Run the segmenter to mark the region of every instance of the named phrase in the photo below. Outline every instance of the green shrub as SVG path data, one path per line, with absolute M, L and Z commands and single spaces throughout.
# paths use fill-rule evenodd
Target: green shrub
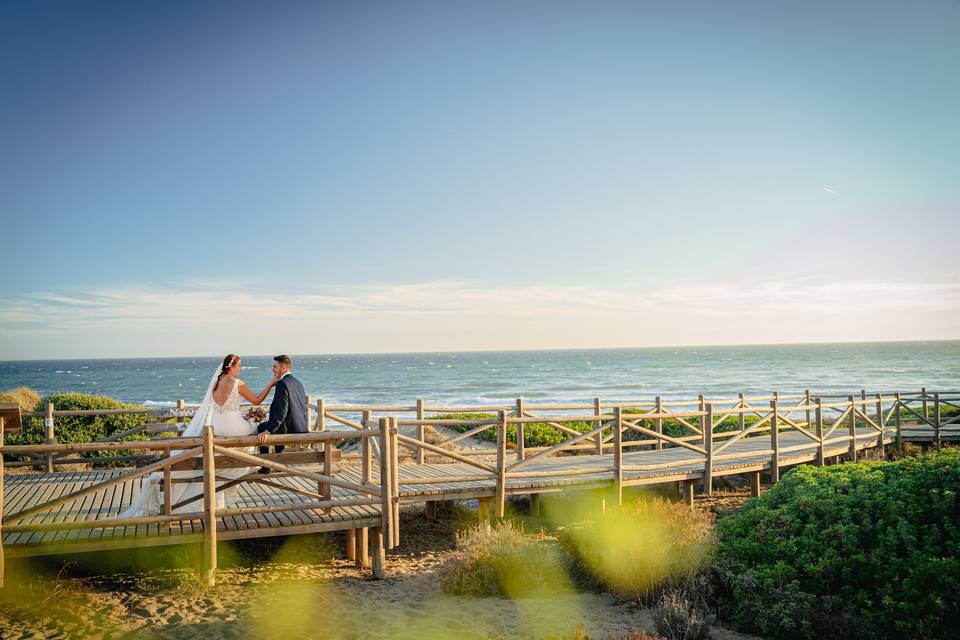
M 567 571 L 569 559 L 556 545 L 548 541 L 532 540 L 508 521 L 491 526 L 481 525 L 456 534 L 460 554 L 445 568 L 442 585 L 446 592 L 460 595 L 509 597 L 514 598 L 543 596 L 570 592 L 572 588 Z
M 821 468 L 806 466 L 797 468 L 761 497 L 748 501 L 741 512 L 724 517 L 718 524 L 719 546 L 717 565 L 720 613 L 736 625 L 754 633 L 781 638 L 831 637 L 836 638 L 934 638 L 957 637 L 956 622 L 960 609 L 960 450 L 952 449 L 933 454 L 889 462 L 850 464 Z
M 75 443 L 90 442 L 104 438 L 147 422 L 147 415 L 143 413 L 135 414 L 79 416 L 55 416 L 55 437 L 59 443 Z M 132 408 L 140 408 L 136 405 L 125 404 L 105 396 L 76 393 L 62 393 L 42 398 L 37 406 L 43 407 L 52 402 L 57 410 L 98 410 Z M 39 444 L 45 442 L 44 417 L 28 417 L 23 420 L 22 433 L 8 435 L 7 444 Z M 107 455 L 128 455 L 131 451 L 82 452 L 81 457 L 97 457 Z M 141 433 L 126 437 L 124 440 L 144 440 L 150 436 Z
M 567 526 L 560 533 L 560 544 L 572 555 L 574 575 L 583 586 L 604 588 L 626 597 L 653 603 L 665 590 L 681 586 L 686 587 L 698 574 L 709 567 L 714 543 L 711 516 L 704 512 L 691 511 L 685 504 L 655 499 L 625 504 L 621 509 L 606 512 L 594 519 Z
M 568 440 L 572 436 L 556 428 L 545 423 L 526 423 L 524 427 L 524 443 L 528 447 L 552 446 Z M 497 414 L 487 413 L 456 413 L 430 416 L 431 419 L 455 419 L 460 420 L 483 419 L 495 419 Z M 482 431 L 474 436 L 479 440 L 496 442 L 496 425 L 491 425 L 489 429 Z M 582 433 L 595 428 L 595 424 L 584 422 L 563 423 L 563 425 Z M 508 424 L 507 429 L 507 440 L 508 446 L 515 447 L 517 439 L 517 430 L 515 424 Z M 474 429 L 474 425 L 458 425 L 449 427 L 461 433 Z
M 40 395 L 34 390 L 28 387 L 23 386 L 0 393 L 0 403 L 13 403 L 19 405 L 21 412 L 27 412 L 34 411 L 40 401 Z
M 553 446 L 570 439 L 571 435 L 545 423 L 528 423 L 524 425 L 525 446 L 530 447 Z M 694 435 L 695 431 L 673 420 L 663 420 L 663 434 L 676 438 Z M 430 416 L 431 419 L 455 419 L 459 420 L 482 419 L 496 419 L 496 413 L 453 413 Z M 739 429 L 737 416 L 730 416 L 714 427 L 714 432 L 725 432 Z M 591 431 L 596 427 L 595 423 L 582 421 L 560 423 L 580 433 Z M 649 436 L 627 427 L 622 434 L 624 442 L 649 439 Z M 496 442 L 496 425 L 473 436 L 480 440 Z M 516 425 L 510 424 L 507 428 L 507 446 L 515 446 L 517 437 Z M 654 431 L 654 420 L 644 419 L 636 422 L 641 426 Z M 450 428 L 462 433 L 474 428 L 473 425 L 455 425 Z M 744 423 L 749 427 L 761 419 L 755 415 L 747 415 Z M 646 410 L 626 408 L 623 415 L 642 413 Z M 699 418 L 685 418 L 687 422 L 699 428 Z M 604 436 L 609 435 L 610 431 L 605 429 Z

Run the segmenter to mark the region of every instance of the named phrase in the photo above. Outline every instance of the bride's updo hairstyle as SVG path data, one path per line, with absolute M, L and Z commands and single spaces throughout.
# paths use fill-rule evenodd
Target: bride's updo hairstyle
M 238 359 L 238 356 L 234 354 L 229 354 L 224 358 L 220 373 L 219 374 L 213 388 L 214 392 L 218 387 L 219 383 L 222 378 Z

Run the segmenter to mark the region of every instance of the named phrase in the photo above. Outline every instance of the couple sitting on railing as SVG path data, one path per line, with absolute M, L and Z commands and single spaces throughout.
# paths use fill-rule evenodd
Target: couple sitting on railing
M 191 421 L 181 437 L 200 437 L 205 425 L 212 425 L 214 435 L 235 437 L 257 435 L 257 441 L 262 445 L 267 444 L 270 434 L 307 433 L 307 402 L 303 386 L 291 373 L 292 364 L 288 355 L 275 356 L 273 367 L 274 377 L 260 395 L 255 395 L 243 381 L 238 378 L 241 368 L 241 358 L 231 353 L 215 371 L 203 399 Z M 153 473 L 144 482 L 140 493 L 119 517 L 136 517 L 160 514 L 164 503 L 163 491 L 171 491 L 170 504 L 184 506 L 173 509 L 174 513 L 197 511 L 194 498 L 203 494 L 201 473 L 192 471 L 177 471 L 172 473 L 172 478 L 179 481 L 171 487 L 162 486 L 163 472 Z M 241 397 L 258 406 L 276 386 L 267 421 L 259 424 L 249 421 L 240 411 Z M 252 468 L 230 468 L 217 472 L 217 478 L 229 482 L 250 473 Z M 223 508 L 236 491 L 235 487 L 217 491 L 217 508 Z M 267 454 L 269 446 L 260 446 L 260 453 Z M 279 453 L 285 448 L 278 444 L 274 449 Z M 269 473 L 269 469 L 263 466 L 259 473 Z

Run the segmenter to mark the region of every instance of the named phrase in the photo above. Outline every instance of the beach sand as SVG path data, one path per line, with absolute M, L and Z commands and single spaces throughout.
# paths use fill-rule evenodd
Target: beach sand
M 448 596 L 440 588 L 442 570 L 455 554 L 455 530 L 462 525 L 462 510 L 435 522 L 426 520 L 418 508 L 403 513 L 401 547 L 388 554 L 388 579 L 377 581 L 339 556 L 343 547 L 343 533 L 251 541 L 221 546 L 221 564 L 232 565 L 218 571 L 216 588 L 201 587 L 192 568 L 191 550 L 173 549 L 69 558 L 66 568 L 49 560 L 33 564 L 12 563 L 0 606 L 0 637 L 14 639 L 39 638 L 172 638 L 176 639 L 303 638 L 546 638 L 553 634 L 569 636 L 580 624 L 591 638 L 619 638 L 632 630 L 655 631 L 649 611 L 607 593 L 580 592 L 546 599 L 509 599 Z M 716 627 L 713 636 L 721 640 L 750 638 Z M 149 567 L 168 567 L 179 562 L 179 569 Z

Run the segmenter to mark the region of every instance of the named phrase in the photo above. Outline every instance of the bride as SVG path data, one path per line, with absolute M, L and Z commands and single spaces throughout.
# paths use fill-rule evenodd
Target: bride
M 278 380 L 277 375 L 259 395 L 255 395 L 243 381 L 238 378 L 241 368 L 241 360 L 236 354 L 228 354 L 214 373 L 203 399 L 191 421 L 180 437 L 200 437 L 205 424 L 212 424 L 214 435 L 231 437 L 257 435 L 257 425 L 246 420 L 240 412 L 241 397 L 255 405 L 261 404 Z M 151 474 L 143 484 L 140 493 L 128 508 L 120 513 L 118 517 L 123 518 L 156 515 L 162 512 L 163 498 L 162 471 Z M 202 496 L 203 490 L 202 481 L 173 483 L 170 504 L 174 505 L 198 496 Z M 249 468 L 229 468 L 216 471 L 217 478 L 236 479 L 250 472 Z M 202 511 L 202 502 L 194 501 L 173 510 L 173 514 Z M 198 471 L 175 471 L 170 473 L 173 479 L 199 479 L 203 473 Z M 232 497 L 236 488 L 217 491 L 217 508 L 225 508 L 228 496 Z

